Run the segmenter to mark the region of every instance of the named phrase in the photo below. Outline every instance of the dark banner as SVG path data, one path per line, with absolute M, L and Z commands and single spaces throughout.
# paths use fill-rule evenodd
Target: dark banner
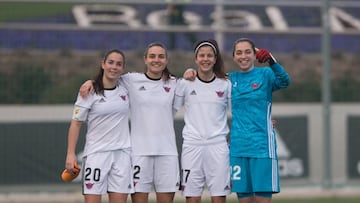
M 273 117 L 276 121 L 277 143 L 277 149 L 279 160 L 279 171 L 281 178 L 288 179 L 305 178 L 309 176 L 308 141 L 308 121 L 306 116 L 288 116 L 284 117 Z M 181 134 L 182 128 L 185 123 L 181 120 L 177 120 L 175 123 L 176 133 L 178 136 L 178 142 L 180 145 L 182 141 Z M 179 144 L 179 153 L 181 148 Z
M 0 158 L 0 185 L 17 184 L 63 183 L 60 178 L 60 173 L 64 170 L 66 157 L 67 137 L 69 123 L 0 123 L 0 130 L 1 134 L 0 149 L 1 153 Z M 84 140 L 84 127 L 83 127 L 77 148 L 78 152 L 82 151 Z
M 0 147 L 1 152 L 0 159 L 0 185 L 26 184 L 62 183 L 60 174 L 64 168 L 66 155 L 67 141 L 67 136 L 69 125 L 67 122 L 46 122 L 42 123 L 0 123 L 1 138 Z M 304 116 L 292 117 L 276 117 L 277 122 L 276 126 L 278 133 L 278 149 L 280 173 L 282 178 L 302 178 L 308 176 L 308 129 L 307 118 Z M 82 150 L 85 140 L 85 133 L 86 127 L 83 125 L 77 148 L 77 152 L 79 164 L 81 165 Z M 181 144 L 182 142 L 181 133 L 184 123 L 181 119 L 175 121 L 175 127 L 179 151 L 181 154 Z M 73 182 L 80 182 L 79 178 Z M 354 143 L 354 149 L 357 145 Z M 358 138 L 358 145 L 360 141 Z
M 360 178 L 360 148 L 359 150 L 360 142 L 360 138 L 359 134 L 360 130 L 360 116 L 350 116 L 348 117 L 347 128 L 348 135 L 347 144 L 347 153 L 348 167 L 347 165 L 348 171 L 348 177 L 351 178 Z
M 309 176 L 309 160 L 308 131 L 308 121 L 306 116 L 293 116 L 289 117 L 273 117 L 276 121 L 277 141 L 277 149 L 279 160 L 279 173 L 282 178 L 304 178 Z

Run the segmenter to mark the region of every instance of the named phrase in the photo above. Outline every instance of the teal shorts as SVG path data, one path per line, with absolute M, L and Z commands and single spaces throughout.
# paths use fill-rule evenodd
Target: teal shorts
M 244 197 L 251 196 L 247 194 L 257 194 L 276 193 L 280 192 L 280 187 L 278 167 L 278 160 L 269 158 L 256 158 L 234 157 L 230 157 L 231 172 L 231 176 L 232 192 L 235 192 L 240 197 L 244 194 Z M 270 196 L 268 195 L 259 195 L 262 196 Z
M 272 192 L 258 192 L 254 193 L 236 193 L 238 198 L 238 199 L 243 198 L 245 198 L 255 196 L 266 198 L 270 198 L 271 200 L 272 196 Z

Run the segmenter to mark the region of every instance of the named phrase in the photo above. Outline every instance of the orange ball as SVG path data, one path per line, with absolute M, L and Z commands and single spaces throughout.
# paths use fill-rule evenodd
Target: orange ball
M 65 170 L 61 173 L 61 177 L 64 182 L 70 182 L 72 181 L 79 175 L 81 170 L 80 167 L 78 167 L 77 163 L 74 163 L 74 166 L 73 170 L 69 171 L 70 170 L 64 169 Z

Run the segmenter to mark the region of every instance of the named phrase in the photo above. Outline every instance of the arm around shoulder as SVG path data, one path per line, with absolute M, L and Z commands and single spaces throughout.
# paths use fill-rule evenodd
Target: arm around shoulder
M 81 86 L 79 92 L 81 97 L 86 98 L 90 92 L 93 92 L 94 90 L 93 80 L 88 80 L 84 82 Z

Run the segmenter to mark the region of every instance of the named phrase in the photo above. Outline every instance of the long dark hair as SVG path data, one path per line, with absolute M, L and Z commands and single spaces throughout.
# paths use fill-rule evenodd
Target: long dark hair
M 163 43 L 159 42 L 152 42 L 154 43 L 150 43 L 147 47 L 144 52 L 144 57 L 147 58 L 148 50 L 152 47 L 157 46 L 163 48 L 165 51 L 166 58 L 168 58 L 168 54 L 166 46 Z M 162 75 L 162 79 L 165 81 L 168 81 L 173 74 L 172 75 L 168 68 L 166 64 L 165 70 L 164 68 Z
M 218 78 L 226 78 L 226 74 L 224 70 L 224 62 L 221 55 L 217 42 L 213 39 L 209 39 L 205 40 L 202 40 L 195 43 L 194 49 L 195 57 L 197 56 L 198 51 L 200 47 L 205 46 L 210 46 L 213 50 L 215 54 L 216 58 L 216 61 L 213 67 L 213 71 Z
M 104 70 L 100 64 L 100 67 L 98 73 L 94 76 L 93 81 L 94 90 L 96 94 L 104 96 L 104 89 L 103 80 Z M 123 52 L 117 49 L 113 49 L 107 52 L 106 52 L 103 58 L 103 62 L 105 63 L 109 55 L 113 53 L 117 53 L 121 55 L 123 59 L 123 65 L 125 69 L 125 56 Z

